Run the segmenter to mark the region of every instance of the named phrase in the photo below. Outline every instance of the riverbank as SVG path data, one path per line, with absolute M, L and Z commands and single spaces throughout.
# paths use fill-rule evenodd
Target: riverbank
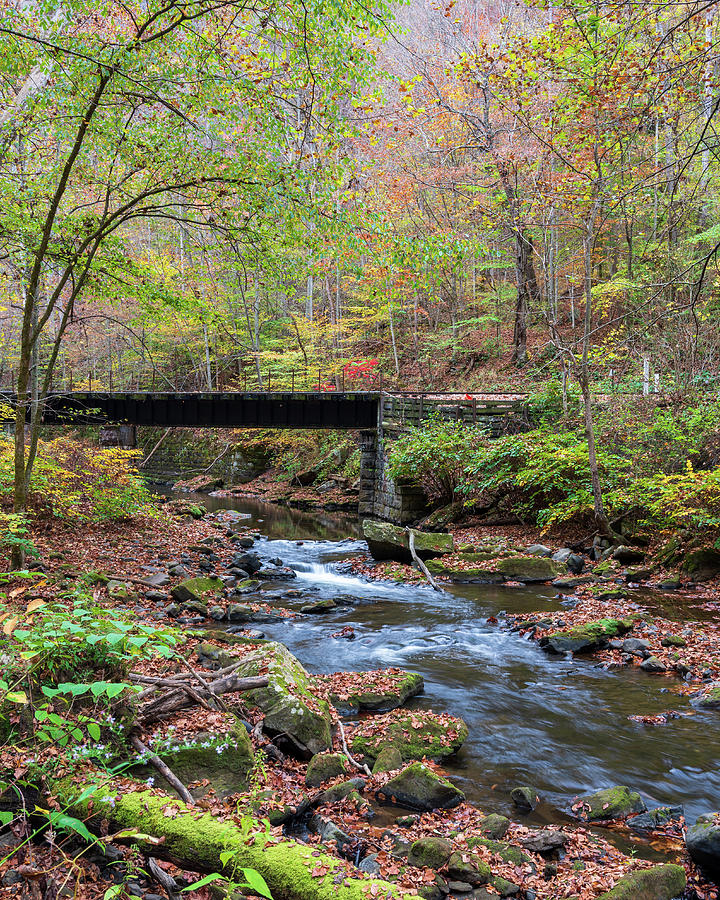
M 425 762 L 427 779 L 455 778 L 453 758 L 441 750 L 464 733 L 456 721 L 467 712 L 459 707 L 437 716 L 400 693 L 388 702 L 388 687 L 406 671 L 397 667 L 358 676 L 344 674 L 318 679 L 294 668 L 309 693 L 301 692 L 308 716 L 319 716 L 329 730 L 319 745 L 307 746 L 308 733 L 288 738 L 289 723 L 275 724 L 261 697 L 226 693 L 227 709 L 208 710 L 196 705 L 161 723 L 161 734 L 149 726 L 137 732 L 148 745 L 166 749 L 163 756 L 206 796 L 199 802 L 216 820 L 229 822 L 238 814 L 271 821 L 270 842 L 285 840 L 282 829 L 331 854 L 314 865 L 311 878 L 320 885 L 332 871 L 364 880 L 372 892 L 372 877 L 390 880 L 404 890 L 424 889 L 424 896 L 467 895 L 467 884 L 477 897 L 513 892 L 524 897 L 598 897 L 629 872 L 654 865 L 628 856 L 596 832 L 558 818 L 550 828 L 517 808 L 511 820 L 495 812 L 490 818 L 449 787 L 450 809 L 429 809 L 421 813 L 386 803 L 402 791 L 387 784 L 414 764 L 411 759 L 392 760 L 391 774 L 377 771 L 369 775 L 348 760 L 338 722 L 343 721 L 350 754 L 361 765 L 362 755 L 374 770 L 376 758 L 368 754 L 368 739 L 385 744 L 399 721 L 401 733 L 439 727 L 439 745 L 429 744 L 432 755 L 446 758 L 440 767 Z M 370 607 L 358 583 L 355 598 L 331 605 L 313 591 L 313 572 L 284 576 L 286 560 L 274 555 L 289 542 L 264 542 L 259 533 L 264 523 L 233 511 L 204 516 L 191 500 L 167 503 L 159 518 L 122 526 L 91 526 L 79 532 L 52 525 L 35 534 L 44 572 L 35 579 L 12 582 L 4 623 L 18 616 L 30 631 L 61 604 L 69 622 L 78 612 L 78 587 L 92 583 L 82 602 L 97 611 L 92 615 L 130 615 L 134 627 L 154 628 L 178 641 L 169 659 L 151 652 L 143 660 L 132 656 L 131 671 L 144 678 L 175 679 L 192 669 L 197 690 L 230 661 L 252 667 L 254 655 L 260 654 L 259 673 L 268 663 L 269 646 L 257 629 L 288 629 L 312 642 L 318 626 L 332 633 L 336 660 L 328 660 L 331 670 L 348 657 L 340 648 L 355 647 L 347 615 L 359 622 L 383 606 L 378 596 Z M 215 746 L 231 725 L 226 712 L 236 710 L 247 726 L 254 762 L 249 791 L 227 781 L 217 769 L 204 778 L 197 759 L 191 772 L 183 768 L 176 749 L 202 735 Z M 682 819 L 654 834 L 668 860 L 680 860 L 705 897 L 713 894 L 681 851 Z M 3 748 L 5 766 L 20 779 L 37 776 L 37 750 L 26 734 L 24 746 Z M 57 752 L 53 770 L 40 773 L 50 790 L 60 774 L 87 779 L 83 741 L 73 754 Z M 383 703 L 347 718 L 349 699 L 368 694 L 383 696 Z M 182 596 L 181 584 L 218 577 L 210 596 Z M 316 788 L 309 771 L 333 754 Z M 145 895 L 153 893 L 152 879 L 128 877 Z M 148 784 L 122 781 L 122 793 L 148 791 Z M 354 543 L 324 546 L 342 556 L 356 552 Z M 143 775 L 156 780 L 149 795 L 163 799 L 158 775 Z M 253 569 L 255 553 L 260 566 L 254 572 L 240 571 L 240 556 Z M 108 870 L 101 865 L 99 885 L 107 885 Z M 118 842 L 113 844 L 123 856 L 128 874 L 127 850 Z M 181 805 L 172 801 L 173 817 L 184 815 Z M 654 897 L 673 896 L 656 884 Z M 396 701 L 411 706 L 406 720 Z M 430 702 L 436 686 L 427 684 L 424 691 Z M 12 872 L 12 857 L 4 866 L 3 879 Z M 6 887 L 26 884 L 10 875 Z M 188 880 L 181 870 L 170 869 L 175 878 Z M 17 626 L 5 634 L 11 643 Z M 322 754 L 308 762 L 312 751 Z

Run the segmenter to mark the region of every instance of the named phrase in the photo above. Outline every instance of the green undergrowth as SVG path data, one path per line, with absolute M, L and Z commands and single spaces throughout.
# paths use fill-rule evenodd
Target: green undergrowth
M 461 499 L 465 509 L 511 513 L 546 530 L 571 523 L 583 526 L 592 521 L 593 499 L 587 442 L 577 403 L 571 403 L 565 418 L 554 397 L 532 397 L 528 407 L 536 422 L 526 431 L 493 439 L 483 436 L 479 429 L 454 422 L 430 422 L 403 435 L 390 449 L 391 472 L 395 478 L 408 478 L 422 485 L 430 496 L 444 502 Z M 596 425 L 597 459 L 606 511 L 625 539 L 652 538 L 661 530 L 689 529 L 702 533 L 705 543 L 720 547 L 720 401 L 712 395 L 680 407 L 663 407 L 646 400 L 615 400 L 594 410 Z
M 171 658 L 184 639 L 180 632 L 141 623 L 124 611 L 101 607 L 88 594 L 88 580 L 80 578 L 73 592 L 60 601 L 45 603 L 39 598 L 28 602 L 21 612 L 16 605 L 0 604 L 3 625 L 0 648 L 5 664 L 0 683 L 0 741 L 18 746 L 58 747 L 67 751 L 65 760 L 81 764 L 90 759 L 103 766 L 113 765 L 121 754 L 124 737 L 132 721 L 132 705 L 126 702 L 137 689 L 127 679 L 135 661 L 151 658 Z M 38 754 L 38 767 L 53 766 L 57 761 L 57 754 Z

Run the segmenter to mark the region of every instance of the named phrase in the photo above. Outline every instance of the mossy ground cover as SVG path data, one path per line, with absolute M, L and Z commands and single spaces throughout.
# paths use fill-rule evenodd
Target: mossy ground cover
M 353 730 L 350 742 L 352 750 L 374 760 L 385 746 L 394 746 L 400 753 L 403 760 L 438 759 L 452 755 L 461 747 L 468 735 L 467 727 L 462 720 L 446 714 L 436 714 L 431 711 L 406 711 L 396 710 L 388 714 L 364 720 Z

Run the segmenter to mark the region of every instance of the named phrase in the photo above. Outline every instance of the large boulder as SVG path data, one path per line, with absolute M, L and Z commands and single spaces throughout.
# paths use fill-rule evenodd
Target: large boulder
M 380 788 L 378 793 L 401 806 L 424 811 L 429 811 L 442 808 L 451 808 L 464 801 L 465 795 L 447 779 L 439 775 L 422 762 L 415 762 L 401 771 Z
M 424 680 L 422 675 L 395 668 L 368 672 L 349 672 L 317 677 L 318 684 L 329 686 L 329 697 L 334 706 L 343 712 L 380 711 L 389 711 L 404 705 L 408 699 L 422 693 L 424 689 Z
M 362 755 L 372 761 L 376 759 L 384 747 L 394 747 L 399 751 L 404 761 L 427 758 L 442 759 L 455 753 L 468 737 L 468 729 L 463 720 L 444 714 L 439 715 L 428 711 L 396 711 L 387 715 L 364 720 L 354 732 L 351 742 L 351 751 Z
M 631 815 L 646 812 L 646 806 L 639 793 L 631 791 L 627 786 L 615 786 L 590 794 L 579 797 L 573 805 L 573 809 L 584 821 L 597 821 L 624 818 Z
M 196 800 L 212 788 L 219 799 L 246 790 L 254 761 L 253 749 L 247 729 L 232 716 L 228 714 L 225 721 L 214 721 L 212 733 L 198 732 L 182 738 L 171 738 L 170 733 L 162 729 L 154 734 L 150 742 L 151 748 L 164 761 L 183 784 L 202 783 L 197 787 L 189 788 Z M 156 771 L 143 767 L 142 774 L 146 776 L 157 777 Z
M 560 573 L 561 569 L 553 560 L 545 557 L 516 555 L 506 557 L 498 561 L 496 565 L 497 569 L 506 579 L 526 583 L 538 583 L 552 580 Z
M 403 527 L 374 520 L 363 520 L 363 535 L 375 560 L 389 559 L 404 562 L 411 562 L 412 558 L 409 549 L 409 534 Z M 412 529 L 416 554 L 423 560 L 453 552 L 453 539 L 451 534 L 423 532 Z
M 201 576 L 182 581 L 171 590 L 172 597 L 179 602 L 185 604 L 191 602 L 206 603 L 208 599 L 221 595 L 224 589 L 224 584 L 220 578 L 208 576 Z
M 495 558 L 492 554 L 481 552 L 465 552 L 452 553 L 452 556 L 429 560 L 427 567 L 431 573 L 447 577 L 457 583 L 480 583 L 499 584 L 505 580 L 504 576 L 494 568 L 488 565 L 488 561 Z
M 612 890 L 601 895 L 597 900 L 671 900 L 682 895 L 686 885 L 686 874 L 684 869 L 681 865 L 666 864 L 633 873 L 622 878 Z
M 696 863 L 714 874 L 720 874 L 720 813 L 701 815 L 692 827 L 688 828 L 686 834 L 686 843 L 689 854 Z
M 328 704 L 310 691 L 311 678 L 297 659 L 280 643 L 268 642 L 261 648 L 238 659 L 237 675 L 244 677 L 266 674 L 270 680 L 267 687 L 245 692 L 242 697 L 249 703 L 258 707 L 264 714 L 264 730 L 271 734 L 284 735 L 304 754 L 309 756 L 327 749 L 331 746 L 331 724 Z
M 708 581 L 720 573 L 720 551 L 710 547 L 710 549 L 698 549 L 688 552 L 683 561 L 682 569 L 695 581 L 700 582 Z
M 629 631 L 632 627 L 632 622 L 628 620 L 602 619 L 581 626 L 544 635 L 539 640 L 540 647 L 549 652 L 561 654 L 565 652 L 580 653 L 587 653 L 595 651 L 607 645 L 608 641 Z

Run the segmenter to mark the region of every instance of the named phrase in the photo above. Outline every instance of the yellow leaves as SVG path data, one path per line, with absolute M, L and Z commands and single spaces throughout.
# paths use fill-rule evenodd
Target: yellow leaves
M 2 631 L 5 636 L 10 636 L 18 624 L 19 618 L 18 616 L 14 616 L 9 619 L 3 623 Z
M 27 605 L 26 612 L 29 614 L 45 606 L 45 601 L 40 598 L 35 598 Z
M 3 699 L 10 702 L 22 705 L 26 705 L 28 702 L 27 694 L 23 691 L 10 691 L 5 694 Z

